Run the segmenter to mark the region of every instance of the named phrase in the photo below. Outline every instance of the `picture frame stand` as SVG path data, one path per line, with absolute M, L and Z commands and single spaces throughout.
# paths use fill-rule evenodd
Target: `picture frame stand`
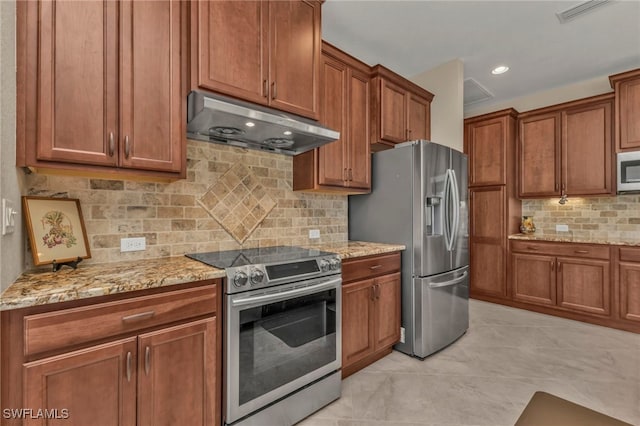
M 57 272 L 58 271 L 64 266 L 68 266 L 74 269 L 74 270 L 77 269 L 78 264 L 83 260 L 81 257 L 77 257 L 77 259 L 72 261 L 57 263 L 55 259 L 52 261 L 53 271 L 53 272 Z

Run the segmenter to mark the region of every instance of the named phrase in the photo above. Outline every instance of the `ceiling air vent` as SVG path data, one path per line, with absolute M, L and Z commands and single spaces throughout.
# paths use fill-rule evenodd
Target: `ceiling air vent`
M 481 85 L 475 80 L 472 78 L 468 78 L 464 80 L 464 104 L 465 106 L 474 104 L 488 100 L 495 96 L 487 89 Z
M 593 10 L 598 7 L 610 3 L 611 0 L 589 0 L 578 4 L 566 10 L 561 12 L 557 12 L 556 15 L 560 23 L 565 23 Z

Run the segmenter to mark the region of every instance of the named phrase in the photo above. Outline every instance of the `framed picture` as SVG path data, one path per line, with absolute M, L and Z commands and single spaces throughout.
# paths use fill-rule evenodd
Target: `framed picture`
M 22 198 L 25 221 L 35 265 L 41 265 L 74 261 L 80 258 L 85 259 L 91 257 L 87 236 L 79 201 L 78 199 L 25 196 Z

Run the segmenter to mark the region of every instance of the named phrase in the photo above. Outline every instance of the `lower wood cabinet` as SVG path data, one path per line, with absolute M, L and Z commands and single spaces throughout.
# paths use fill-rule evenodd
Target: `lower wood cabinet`
M 342 308 L 342 364 L 343 378 L 348 376 L 381 358 L 391 352 L 391 347 L 400 340 L 401 302 L 400 254 L 396 253 L 391 255 L 376 256 L 350 261 L 344 261 L 343 266 Z
M 150 426 L 183 424 L 208 426 L 220 424 L 221 389 L 220 324 L 215 314 L 219 313 L 216 283 L 192 288 L 147 295 L 117 301 L 117 305 L 137 303 L 141 312 L 117 319 L 129 323 L 131 331 L 120 335 L 95 334 L 90 342 L 79 345 L 61 346 L 38 355 L 28 355 L 26 342 L 30 340 L 29 320 L 38 317 L 46 319 L 51 323 L 82 313 L 87 319 L 87 324 L 95 330 L 99 328 L 92 321 L 98 319 L 92 311 L 99 312 L 114 301 L 59 310 L 40 312 L 43 307 L 3 313 L 3 332 L 18 340 L 17 345 L 4 347 L 6 339 L 3 337 L 3 407 L 57 410 L 53 411 L 65 425 L 141 425 Z M 5 424 L 45 425 L 49 424 L 47 419 L 27 417 L 23 423 L 10 421 Z M 58 334 L 83 335 L 82 325 L 75 328 L 60 327 Z M 166 301 L 166 296 L 174 298 L 177 312 L 169 312 L 164 304 L 153 301 Z M 206 302 L 209 311 L 204 314 L 200 308 L 200 301 Z M 103 316 L 103 321 L 108 328 L 110 316 Z M 169 323 L 160 324 L 163 318 L 171 318 Z M 196 300 L 199 294 L 203 300 Z
M 640 248 L 619 248 L 618 259 L 616 274 L 619 292 L 618 296 L 619 304 L 619 313 L 620 319 L 635 323 L 640 327 Z
M 511 258 L 512 282 L 513 298 L 520 301 L 553 306 L 556 304 L 556 287 L 555 258 L 550 256 L 535 255 L 516 253 L 512 253 Z

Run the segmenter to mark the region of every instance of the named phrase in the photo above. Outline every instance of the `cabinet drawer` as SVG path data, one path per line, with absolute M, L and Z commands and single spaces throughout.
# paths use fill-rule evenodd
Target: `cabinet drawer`
M 619 255 L 620 261 L 636 262 L 640 262 L 640 248 L 620 248 Z
M 24 349 L 25 356 L 81 344 L 143 329 L 213 313 L 216 311 L 216 285 L 207 286 L 173 291 L 160 294 L 57 311 L 25 316 L 24 321 L 25 338 Z
M 559 256 L 566 256 L 582 258 L 610 259 L 610 251 L 608 246 L 599 246 L 582 244 L 564 243 L 555 243 L 539 242 L 521 241 L 511 240 L 511 250 L 514 252 L 531 253 L 535 253 Z
M 387 255 L 383 255 L 352 260 L 347 261 L 342 263 L 342 275 L 343 283 L 345 283 L 362 279 L 366 279 L 371 277 L 400 271 L 400 252 Z

